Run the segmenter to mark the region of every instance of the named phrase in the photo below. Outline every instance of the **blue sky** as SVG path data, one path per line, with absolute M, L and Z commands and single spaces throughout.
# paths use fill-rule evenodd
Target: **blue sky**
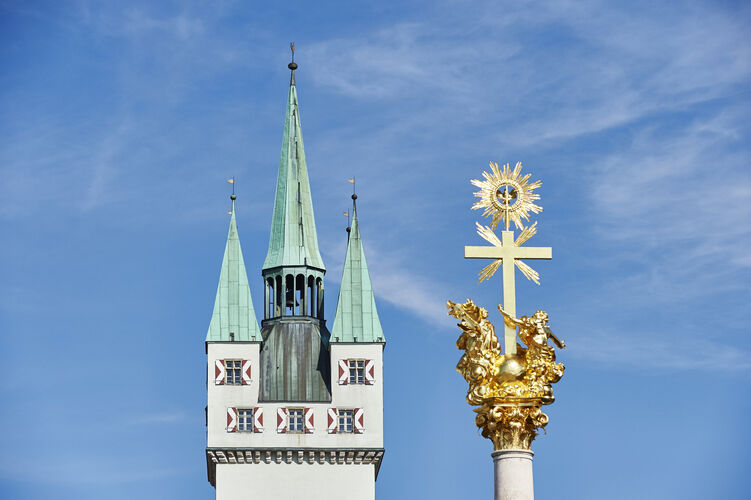
M 569 347 L 558 356 L 566 365 L 546 433 L 534 442 L 537 497 L 577 499 L 746 498 L 750 487 L 751 342 L 749 338 L 751 258 L 751 46 L 748 35 L 751 10 L 740 2 L 516 2 L 283 2 L 0 2 L 0 329 L 2 333 L 0 496 L 7 498 L 213 498 L 204 468 L 205 332 L 208 327 L 228 225 L 228 176 L 237 176 L 237 219 L 256 308 L 262 311 L 260 268 L 266 251 L 288 83 L 288 41 L 296 41 L 301 116 L 321 250 L 326 263 L 329 322 L 332 318 L 344 254 L 351 176 L 357 176 L 361 228 L 387 343 L 385 358 L 386 455 L 377 485 L 378 498 L 489 498 L 492 486 L 491 444 L 477 435 L 463 380 L 455 371 L 457 330 L 443 303 L 470 297 L 491 310 L 500 302 L 498 279 L 476 285 L 480 262 L 463 260 L 463 245 L 484 243 L 475 233 L 471 179 L 479 177 L 490 161 L 524 163 L 524 170 L 543 180 L 539 232 L 529 244 L 553 246 L 553 261 L 533 263 L 542 276 L 542 287 L 518 279 L 518 312 L 549 311 L 553 330 Z

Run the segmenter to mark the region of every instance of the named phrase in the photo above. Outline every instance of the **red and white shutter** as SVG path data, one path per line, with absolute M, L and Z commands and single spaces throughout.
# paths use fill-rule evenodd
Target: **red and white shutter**
M 364 430 L 364 410 L 361 408 L 354 408 L 354 433 L 362 433 Z
M 338 385 L 346 385 L 349 380 L 349 367 L 348 360 L 339 360 L 338 367 L 339 367 L 338 374 Z
M 251 381 L 251 364 L 250 360 L 242 360 L 242 385 L 249 385 Z
M 263 431 L 263 407 L 255 407 L 253 411 L 253 416 L 254 420 L 253 431 L 255 433 L 259 433 Z
M 305 433 L 313 433 L 314 429 L 314 408 L 304 408 L 304 419 Z
M 237 432 L 237 408 L 231 407 L 227 407 L 227 423 L 226 432 Z
M 338 410 L 335 408 L 329 408 L 327 412 L 328 418 L 328 425 L 327 429 L 329 434 L 333 434 L 337 432 L 338 426 Z
M 223 385 L 225 382 L 225 361 L 220 359 L 215 361 L 215 385 Z
M 373 360 L 366 360 L 365 365 L 365 384 L 372 385 L 375 381 L 375 377 L 374 372 L 375 368 Z
M 277 413 L 277 433 L 286 433 L 287 429 L 287 408 L 278 408 Z

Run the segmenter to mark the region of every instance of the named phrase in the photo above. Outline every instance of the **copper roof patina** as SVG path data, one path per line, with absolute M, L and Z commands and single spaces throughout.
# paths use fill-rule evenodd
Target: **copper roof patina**
M 206 342 L 240 341 L 262 341 L 254 310 L 245 266 L 238 234 L 235 216 L 235 204 L 233 195 L 230 223 L 220 274 L 213 312 L 206 338 Z
M 294 75 L 297 64 L 289 63 L 292 73 L 287 106 L 268 252 L 262 270 L 264 276 L 283 275 L 283 288 L 290 276 L 294 279 L 301 275 L 322 280 L 326 271 L 319 250 L 300 122 Z M 284 306 L 281 315 L 265 318 L 262 331 L 263 343 L 260 353 L 259 401 L 319 402 L 331 401 L 330 376 L 329 334 L 322 317 L 323 295 L 316 317 L 286 313 L 286 302 L 296 303 L 295 291 L 280 290 Z
M 296 88 L 292 78 L 288 96 L 282 145 L 268 252 L 263 266 L 264 270 L 287 266 L 309 266 L 321 270 L 325 269 L 319 250 L 312 202 L 301 129 Z
M 378 314 L 360 233 L 356 209 L 356 195 L 353 195 L 352 221 L 336 313 L 331 334 L 331 342 L 386 342 Z

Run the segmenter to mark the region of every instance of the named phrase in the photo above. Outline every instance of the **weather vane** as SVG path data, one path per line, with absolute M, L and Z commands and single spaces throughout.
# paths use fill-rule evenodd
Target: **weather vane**
M 565 347 L 548 326 L 548 314 L 540 310 L 529 316 L 516 317 L 515 268 L 519 269 L 526 278 L 539 285 L 539 273 L 520 259 L 552 259 L 551 247 L 530 247 L 522 245 L 537 233 L 537 223 L 526 226 L 531 214 L 542 213 L 542 207 L 535 203 L 541 197 L 534 191 L 542 185 L 542 181 L 529 182 L 531 174 L 522 175 L 522 165 L 519 161 L 512 170 L 507 163 L 501 170 L 497 163 L 490 162 L 490 172 L 483 172 L 483 180 L 474 179 L 470 182 L 480 190 L 473 194 L 478 198 L 471 209 L 483 209 L 482 216 L 492 218 L 489 227 L 476 223 L 478 234 L 492 246 L 465 246 L 465 259 L 493 259 L 491 263 L 480 271 L 479 281 L 489 280 L 501 266 L 503 303 L 497 307 L 504 320 L 504 348 L 503 353 L 493 325 L 488 319 L 488 311 L 468 299 L 463 305 L 447 301 L 448 314 L 460 320 L 459 327 L 462 332 L 456 346 L 465 352 L 456 367 L 469 384 L 466 400 L 471 405 L 479 405 L 475 422 L 484 437 L 491 439 L 494 445 L 493 456 L 496 468 L 496 500 L 533 499 L 530 443 L 549 420 L 540 407 L 554 402 L 552 385 L 563 376 L 564 365 L 555 361 L 555 352 L 549 341 L 559 348 Z M 529 458 L 528 481 L 525 474 L 510 459 Z M 528 482 L 520 486 L 525 496 L 515 497 L 508 485 L 515 482 Z M 500 237 L 494 232 L 502 220 L 504 228 Z M 519 235 L 515 236 L 514 229 L 519 229 Z M 517 335 L 523 344 L 517 344 Z

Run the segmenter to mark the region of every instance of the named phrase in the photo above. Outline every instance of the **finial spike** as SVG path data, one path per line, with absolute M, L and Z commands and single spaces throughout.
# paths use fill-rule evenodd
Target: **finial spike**
M 295 85 L 295 77 L 294 72 L 298 67 L 298 66 L 294 61 L 294 55 L 295 47 L 294 42 L 290 42 L 291 57 L 291 61 L 288 65 L 288 67 L 291 71 L 291 78 L 290 85 Z
M 228 215 L 232 215 L 234 212 L 234 204 L 237 197 L 236 198 L 235 191 L 235 180 L 234 176 L 231 178 L 226 181 L 232 185 L 232 194 L 230 195 L 231 203 L 232 203 L 231 210 L 228 211 Z

